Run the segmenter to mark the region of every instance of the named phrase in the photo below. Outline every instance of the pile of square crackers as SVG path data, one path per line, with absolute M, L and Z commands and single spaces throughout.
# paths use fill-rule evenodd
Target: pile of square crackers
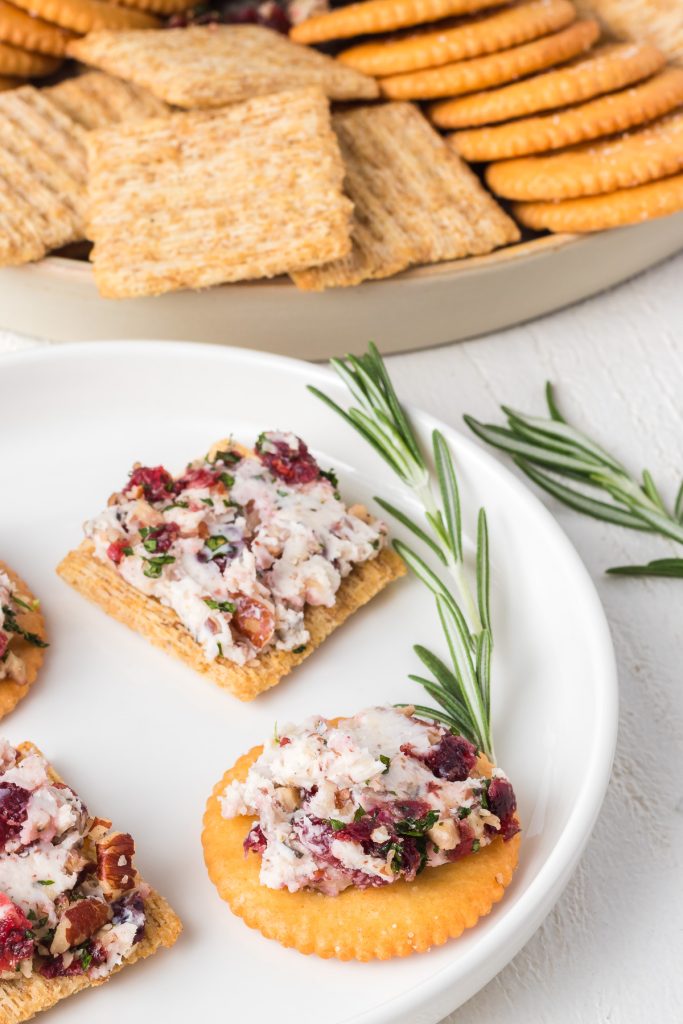
M 582 17 L 570 0 L 364 0 L 311 16 L 290 29 L 290 38 L 255 24 L 194 24 L 181 28 L 119 28 L 97 30 L 62 41 L 66 54 L 78 60 L 79 74 L 42 89 L 27 85 L 0 94 L 0 266 L 34 261 L 73 243 L 89 240 L 96 284 L 106 297 L 131 298 L 287 274 L 302 291 L 347 286 L 393 275 L 409 267 L 485 254 L 520 239 L 519 224 L 534 231 L 589 232 L 683 210 L 683 68 L 672 66 L 653 43 L 605 39 L 596 18 Z M 101 4 L 103 0 L 53 0 L 58 3 Z M 334 57 L 313 47 L 320 45 L 334 49 Z M 511 205 L 505 212 L 492 193 Z
M 312 17 L 293 28 L 290 37 L 310 45 L 343 40 L 337 60 L 345 66 L 376 77 L 383 98 L 422 103 L 425 114 L 464 159 L 479 166 L 485 181 L 496 195 L 513 202 L 511 213 L 522 226 L 538 231 L 585 232 L 621 226 L 683 210 L 683 67 L 667 64 L 665 53 L 651 42 L 658 19 L 651 18 L 652 30 L 639 39 L 623 40 L 604 34 L 601 24 L 589 11 L 592 3 L 606 19 L 621 4 L 631 9 L 633 0 L 581 0 L 584 17 L 571 0 L 531 0 L 498 6 L 491 0 L 368 0 Z M 683 37 L 683 3 L 679 0 L 660 0 L 660 6 L 669 8 L 671 56 L 680 58 L 676 40 Z
M 23 87 L 0 95 L 0 265 L 25 262 L 84 238 L 93 242 L 92 259 L 98 289 L 107 297 L 135 297 L 289 273 L 300 288 L 320 289 L 393 274 L 410 265 L 482 254 L 518 238 L 517 227 L 414 105 L 398 102 L 357 105 L 379 96 L 374 79 L 267 29 L 251 25 L 212 25 L 169 30 L 95 32 L 69 45 L 72 55 L 97 68 L 48 88 Z

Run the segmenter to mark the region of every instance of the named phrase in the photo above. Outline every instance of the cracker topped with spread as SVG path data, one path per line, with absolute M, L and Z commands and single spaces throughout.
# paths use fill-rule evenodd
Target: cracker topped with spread
M 43 651 L 48 645 L 45 638 L 45 626 L 39 602 L 30 592 L 27 586 L 4 562 L 0 561 L 0 718 L 12 710 L 25 695 L 36 679 L 43 659 Z
M 16 749 L 0 737 L 0 1001 L 3 1024 L 16 1024 L 83 988 L 105 982 L 114 971 L 175 942 L 182 926 L 167 903 L 140 879 L 134 864 L 135 845 L 131 835 L 111 830 L 111 821 L 91 816 L 78 794 L 61 780 L 37 748 L 27 742 Z
M 352 612 L 405 570 L 399 557 L 384 547 L 386 528 L 360 505 L 348 507 L 341 500 L 333 473 L 322 471 L 304 443 L 292 433 L 274 432 L 261 433 L 253 452 L 229 441 L 222 441 L 175 478 L 163 467 L 135 466 L 124 488 L 112 495 L 105 510 L 85 524 L 86 541 L 63 561 L 58 571 L 65 579 L 113 615 L 246 700 L 277 683 Z
M 208 873 L 234 912 L 267 935 L 305 952 L 365 960 L 419 952 L 460 934 L 499 901 L 516 865 L 519 827 L 513 785 L 465 737 L 455 735 L 442 725 L 417 716 L 414 708 L 372 707 L 349 718 L 331 721 L 318 716 L 277 729 L 273 737 L 238 762 L 217 785 L 207 807 L 203 840 Z M 335 897 L 334 907 L 319 898 Z

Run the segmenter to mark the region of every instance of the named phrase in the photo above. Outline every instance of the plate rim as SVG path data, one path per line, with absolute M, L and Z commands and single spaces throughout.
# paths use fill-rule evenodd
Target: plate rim
M 468 991 L 457 1007 L 481 990 L 512 959 L 533 934 L 559 898 L 576 867 L 598 817 L 609 784 L 618 731 L 618 679 L 617 662 L 607 618 L 591 575 L 563 528 L 538 496 L 494 455 L 458 429 L 406 401 L 408 413 L 429 430 L 438 427 L 487 467 L 488 471 L 534 505 L 583 582 L 585 596 L 590 599 L 595 645 L 594 658 L 601 660 L 596 675 L 601 681 L 600 700 L 596 703 L 594 737 L 589 756 L 585 760 L 584 778 L 563 831 L 551 852 L 516 904 L 504 912 L 494 929 L 470 950 L 458 966 L 462 978 L 451 978 L 453 964 L 447 964 L 430 977 L 417 982 L 412 990 L 347 1019 L 355 1024 L 399 1024 L 415 1020 L 414 1011 L 425 1010 L 425 1001 L 444 1000 L 454 982 Z M 39 345 L 0 355 L 0 370 L 31 363 L 88 359 L 89 354 L 121 356 L 123 349 L 159 355 L 159 345 L 190 358 L 205 358 L 238 362 L 255 367 L 266 363 L 305 375 L 311 383 L 340 385 L 337 376 L 327 366 L 311 364 L 296 358 L 232 346 L 220 346 L 204 343 L 144 339 L 74 342 Z M 469 992 L 465 979 L 472 960 L 471 969 L 478 972 L 474 987 Z M 481 963 L 486 946 L 494 946 L 488 965 Z M 420 1020 L 437 1020 L 423 1016 Z

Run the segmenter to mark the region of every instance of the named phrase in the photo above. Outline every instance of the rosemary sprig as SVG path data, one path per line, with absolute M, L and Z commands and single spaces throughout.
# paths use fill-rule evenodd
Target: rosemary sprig
M 384 363 L 375 345 L 370 343 L 366 354 L 360 357 L 350 355 L 343 359 L 332 359 L 331 363 L 358 404 L 345 410 L 319 389 L 309 385 L 309 390 L 347 421 L 377 452 L 416 496 L 422 506 L 425 518 L 424 527 L 385 499 L 376 498 L 381 507 L 400 522 L 432 550 L 453 578 L 464 606 L 466 619 L 475 633 L 482 629 L 477 607 L 464 571 L 460 501 L 456 477 L 446 442 L 439 431 L 433 432 L 433 454 L 441 503 L 439 508 L 432 486 L 430 471 L 410 423 L 399 402 Z
M 331 360 L 358 405 L 345 410 L 317 388 L 308 388 L 360 433 L 419 499 L 424 513 L 424 524 L 417 523 L 408 514 L 381 498 L 376 499 L 382 508 L 397 519 L 435 555 L 443 569 L 455 582 L 461 603 L 419 553 L 399 539 L 393 545 L 409 567 L 433 593 L 450 657 L 450 665 L 420 644 L 413 648 L 431 677 L 412 674 L 410 678 L 424 687 L 439 706 L 439 710 L 416 704 L 417 712 L 447 724 L 452 730 L 469 738 L 481 750 L 494 760 L 491 726 L 490 675 L 492 639 L 489 599 L 489 555 L 487 521 L 483 508 L 479 512 L 477 541 L 476 600 L 470 587 L 464 564 L 461 509 L 457 479 L 449 447 L 440 431 L 434 431 L 432 438 L 438 501 L 432 486 L 432 476 L 410 422 L 400 404 L 378 350 L 372 343 L 364 356 Z
M 649 471 L 644 469 L 641 482 L 634 478 L 624 466 L 609 453 L 567 422 L 558 409 L 551 384 L 546 383 L 546 396 L 549 418 L 528 416 L 506 406 L 501 407 L 507 419 L 507 427 L 481 423 L 467 414 L 464 420 L 475 434 L 489 444 L 509 453 L 519 468 L 536 484 L 568 506 L 591 517 L 632 529 L 654 533 L 683 544 L 683 482 L 680 487 L 672 510 L 667 507 Z M 683 558 L 672 557 L 656 560 L 645 565 L 623 566 L 607 569 L 608 573 L 618 575 L 683 577 Z M 576 484 L 588 488 L 588 492 L 577 488 Z M 603 492 L 600 499 L 591 492 Z

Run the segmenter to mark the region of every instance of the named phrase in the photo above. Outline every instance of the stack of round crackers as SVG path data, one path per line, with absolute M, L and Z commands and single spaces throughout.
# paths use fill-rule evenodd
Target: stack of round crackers
M 29 79 L 47 77 L 59 69 L 65 56 L 68 43 L 79 36 L 101 29 L 128 29 L 156 27 L 161 23 L 156 15 L 169 15 L 193 6 L 193 0 L 61 0 L 0 0 L 0 91 L 16 88 Z
M 494 193 L 513 202 L 512 211 L 520 223 L 530 229 L 569 232 L 593 231 L 660 216 L 683 208 L 683 68 L 667 66 L 664 54 L 650 42 L 605 40 L 596 19 L 579 16 L 571 0 L 525 0 L 499 7 L 494 0 L 365 0 L 312 18 L 291 30 L 293 40 L 310 44 L 365 37 L 338 53 L 341 63 L 377 78 L 382 95 L 389 99 L 425 102 L 427 115 L 466 161 L 484 165 L 484 178 Z

